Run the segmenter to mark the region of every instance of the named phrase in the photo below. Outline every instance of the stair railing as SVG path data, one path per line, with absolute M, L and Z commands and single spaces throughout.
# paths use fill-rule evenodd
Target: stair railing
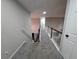
M 51 34 L 50 32 L 51 39 L 53 34 L 52 32 L 55 31 L 60 34 L 62 34 L 62 32 L 49 26 L 47 27 L 51 29 Z

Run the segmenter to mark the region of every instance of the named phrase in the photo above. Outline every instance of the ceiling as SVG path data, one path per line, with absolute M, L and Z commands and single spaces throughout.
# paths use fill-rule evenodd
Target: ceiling
M 18 0 L 25 8 L 31 12 L 31 17 L 34 18 L 38 18 L 42 16 L 49 17 L 64 17 L 65 13 L 66 1 L 67 0 Z M 45 11 L 48 13 L 45 15 L 43 15 L 42 12 Z

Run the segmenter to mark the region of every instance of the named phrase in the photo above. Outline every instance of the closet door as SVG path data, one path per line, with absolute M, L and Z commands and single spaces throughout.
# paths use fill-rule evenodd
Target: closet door
M 65 24 L 64 29 L 64 35 L 62 43 L 62 47 L 61 50 L 64 57 L 64 59 L 77 59 L 77 6 L 76 8 L 77 1 L 75 0 L 68 0 L 67 3 L 66 13 L 65 17 L 65 21 L 64 24 L 65 22 L 64 26 Z

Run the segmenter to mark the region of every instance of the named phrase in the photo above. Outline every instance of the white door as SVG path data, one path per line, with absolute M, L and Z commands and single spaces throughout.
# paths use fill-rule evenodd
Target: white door
M 77 59 L 77 6 L 76 8 L 77 1 L 75 0 L 68 0 L 67 3 L 66 13 L 65 17 L 65 21 L 64 24 L 65 22 L 64 27 L 63 38 L 62 41 L 63 39 L 62 44 L 61 51 L 64 57 L 64 59 Z

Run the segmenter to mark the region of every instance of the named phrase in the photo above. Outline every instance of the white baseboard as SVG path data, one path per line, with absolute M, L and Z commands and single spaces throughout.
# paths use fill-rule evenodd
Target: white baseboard
M 62 56 L 63 56 L 62 52 L 61 52 L 59 47 L 53 38 L 49 39 L 51 40 L 58 51 Z M 51 36 L 49 35 L 51 34 L 47 33 L 49 37 Z
M 60 50 L 60 48 L 57 44 L 53 38 L 51 38 L 51 40 L 58 51 L 62 56 L 63 56 Z
M 23 44 L 27 42 L 25 41 L 23 41 L 19 47 L 15 50 L 9 58 L 9 59 L 13 59 L 12 58 L 19 50 L 23 45 Z
M 53 38 L 51 38 L 51 40 L 55 46 L 58 51 L 60 51 L 59 47 Z

